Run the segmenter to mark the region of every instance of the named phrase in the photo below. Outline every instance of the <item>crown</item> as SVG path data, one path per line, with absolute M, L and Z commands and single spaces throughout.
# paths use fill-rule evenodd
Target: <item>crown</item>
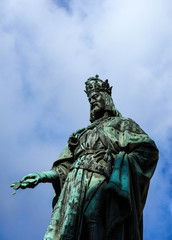
M 94 76 L 96 77 L 87 78 L 89 79 L 85 82 L 86 88 L 85 93 L 86 91 L 87 96 L 89 96 L 91 92 L 96 91 L 96 92 L 100 92 L 101 91 L 106 92 L 111 96 L 112 87 L 109 86 L 108 79 L 107 79 L 104 81 L 100 79 L 99 80 L 99 75 Z

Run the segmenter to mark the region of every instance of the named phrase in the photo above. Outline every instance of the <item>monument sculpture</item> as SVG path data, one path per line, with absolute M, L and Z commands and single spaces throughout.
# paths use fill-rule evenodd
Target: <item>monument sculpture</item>
M 116 109 L 111 96 L 112 87 L 109 86 L 108 80 L 103 81 L 97 76 L 89 78 L 86 82 L 86 87 L 85 91 L 88 97 L 90 104 L 90 118 L 91 124 L 85 128 L 75 131 L 69 138 L 68 143 L 58 158 L 54 163 L 50 171 L 28 174 L 19 181 L 11 185 L 15 190 L 29 188 L 33 188 L 40 183 L 49 182 L 53 185 L 55 192 L 55 196 L 53 200 L 53 211 L 50 223 L 43 239 L 46 240 L 143 240 L 143 211 L 145 204 L 149 186 L 150 180 L 155 170 L 158 158 L 158 150 L 155 144 L 145 132 L 131 119 L 122 117 L 121 113 Z

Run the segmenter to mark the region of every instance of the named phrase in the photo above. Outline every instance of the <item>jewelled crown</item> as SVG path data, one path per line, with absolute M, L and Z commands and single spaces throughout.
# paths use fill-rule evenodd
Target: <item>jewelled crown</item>
M 85 82 L 86 88 L 85 93 L 86 91 L 87 96 L 89 96 L 91 92 L 95 91 L 97 92 L 101 92 L 99 91 L 107 92 L 111 97 L 112 88 L 112 86 L 111 88 L 108 82 L 108 79 L 107 79 L 104 81 L 100 79 L 99 80 L 99 75 L 94 76 L 96 77 L 87 78 L 89 79 Z

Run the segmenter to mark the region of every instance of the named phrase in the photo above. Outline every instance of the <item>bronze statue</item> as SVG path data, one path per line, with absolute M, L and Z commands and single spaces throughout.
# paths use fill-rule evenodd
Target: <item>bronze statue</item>
M 50 171 L 26 175 L 22 180 L 11 185 L 16 190 L 20 188 L 33 188 L 41 182 L 48 182 L 52 183 L 55 190 L 55 196 L 53 200 L 53 210 L 50 223 L 43 239 L 46 240 L 143 240 L 143 211 L 151 178 L 155 170 L 158 158 L 158 150 L 155 144 L 143 130 L 131 119 L 122 117 L 121 113 L 117 110 L 111 97 L 111 93 L 112 87 L 109 86 L 108 80 L 102 81 L 97 74 L 96 76 L 88 79 L 86 83 L 86 92 L 90 105 L 90 119 L 91 123 L 88 127 L 75 131 L 69 138 L 67 145 L 59 157 L 54 163 Z

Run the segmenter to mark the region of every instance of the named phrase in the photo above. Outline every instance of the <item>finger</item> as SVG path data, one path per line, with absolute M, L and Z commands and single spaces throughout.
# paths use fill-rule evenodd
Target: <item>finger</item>
M 35 187 L 38 183 L 38 179 L 36 179 L 34 183 L 35 185 Z
M 16 190 L 20 188 L 21 182 L 19 181 L 14 183 L 13 183 L 11 187 L 13 187 L 14 190 Z
M 20 186 L 21 189 L 29 188 L 33 188 L 37 185 L 37 181 L 31 181 L 27 182 L 22 182 Z
M 10 187 L 14 187 L 19 181 L 15 182 L 13 182 L 10 186 Z
M 29 187 L 29 183 L 21 183 L 20 188 L 23 189 L 28 188 Z
M 29 174 L 25 176 L 21 179 L 21 181 L 25 181 L 26 180 L 32 178 L 33 175 L 31 174 Z
M 25 179 L 27 180 L 21 181 L 21 184 L 25 184 L 26 183 L 27 184 L 36 182 L 35 181 L 35 179 Z

